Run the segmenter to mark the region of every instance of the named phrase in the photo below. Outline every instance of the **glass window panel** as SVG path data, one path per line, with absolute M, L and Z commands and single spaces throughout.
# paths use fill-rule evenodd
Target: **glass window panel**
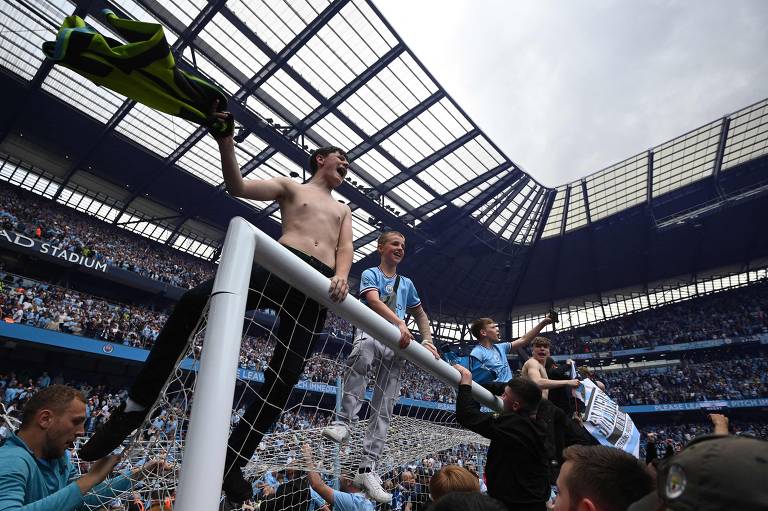
M 0 7 L 0 65 L 27 80 L 32 79 L 45 57 L 40 49 L 44 41 L 54 41 L 58 27 L 62 20 L 74 10 L 73 6 L 69 2 L 50 0 L 39 0 L 32 3 L 34 7 L 46 16 L 43 20 L 36 12 L 28 10 L 21 2 L 3 2 Z
M 312 129 L 329 143 L 347 150 L 357 146 L 363 140 L 350 129 L 350 128 L 343 123 L 333 114 L 328 114 L 316 123 L 314 125 Z
M 247 163 L 257 156 L 268 147 L 268 144 L 254 134 L 249 134 L 245 140 L 235 145 L 235 151 L 238 162 L 241 168 Z
M 134 0 L 111 0 L 111 3 L 115 5 L 118 9 L 126 14 L 129 18 L 145 22 L 157 23 L 164 25 L 163 28 L 166 39 L 169 45 L 173 45 L 178 38 L 177 34 L 154 17 Z
M 191 46 L 187 46 L 184 50 L 183 54 L 184 60 L 190 67 L 194 69 L 211 82 L 218 86 L 231 95 L 240 90 L 240 85 L 233 80 L 218 67 L 203 56 L 199 52 L 195 52 L 193 61 L 193 54 Z M 196 68 L 193 63 L 196 62 Z
M 236 29 L 223 15 L 217 14 L 211 22 L 207 24 L 198 37 L 209 45 L 238 70 L 249 77 L 253 76 L 265 65 L 269 62 L 269 58 L 244 34 Z
M 387 159 L 379 152 L 375 148 L 354 159 L 354 165 L 359 167 L 375 178 L 380 182 L 385 182 L 400 172 L 400 169 Z
M 712 173 L 715 155 L 721 129 L 721 121 L 716 121 L 694 131 L 672 140 L 653 149 L 654 153 L 654 162 L 653 193 L 654 197 L 681 187 L 708 176 Z
M 359 210 L 354 211 L 352 217 L 352 221 L 353 239 L 356 240 L 370 233 L 376 229 L 368 221 L 369 215 L 365 211 L 357 209 Z
M 500 178 L 508 173 L 510 171 L 505 171 L 503 172 L 491 177 L 487 180 L 475 187 L 456 198 L 452 200 L 453 204 L 459 207 L 464 206 L 468 202 L 474 198 L 480 193 L 496 182 Z
M 165 0 L 164 7 L 185 26 L 190 25 L 193 20 L 207 3 L 207 0 Z
M 299 72 L 325 97 L 330 97 L 366 70 L 396 43 L 389 44 L 386 36 L 390 33 L 365 3 L 350 2 L 319 31 L 288 63 Z M 316 62 L 322 62 L 327 68 L 332 69 L 333 73 L 324 73 L 324 68 L 318 68 Z
M 223 180 L 221 165 L 220 153 L 213 137 L 208 136 L 204 136 L 178 159 L 177 165 L 183 169 L 211 184 L 216 185 L 220 184 Z
M 377 240 L 373 240 L 359 248 L 355 249 L 353 257 L 353 262 L 356 262 L 375 251 L 377 248 Z
M 274 124 L 286 126 L 291 124 L 266 105 L 254 95 L 249 95 L 246 99 L 246 107 L 270 124 Z
M 247 0 L 231 0 L 226 4 L 234 13 L 248 25 L 250 29 L 269 45 L 276 53 L 281 50 L 324 8 L 327 2 L 311 2 L 276 0 L 265 1 Z
M 401 163 L 407 167 L 412 166 L 417 160 L 414 159 L 409 151 L 413 151 L 414 155 L 420 160 L 426 155 L 423 153 L 416 153 L 411 144 L 398 132 L 380 143 L 380 147 L 391 155 Z
M 191 135 L 197 126 L 190 122 L 180 118 L 168 115 L 140 104 L 136 104 L 121 122 L 117 125 L 116 130 L 128 139 L 146 147 L 163 157 L 167 156 Z
M 768 153 L 768 100 L 767 100 L 737 112 L 731 116 L 725 150 L 722 165 L 722 170 L 728 170 L 740 164 Z
M 407 181 L 397 187 L 393 191 L 403 198 L 412 205 L 416 207 L 421 206 L 433 199 L 435 197 L 416 183 L 411 181 Z
M 215 252 L 216 248 L 210 245 L 180 234 L 178 234 L 177 237 L 172 244 L 173 248 L 180 250 L 205 259 L 210 259 Z
M 587 190 L 591 220 L 596 221 L 645 201 L 646 197 L 648 160 L 647 153 L 642 153 L 594 174 L 586 178 Z
M 59 187 L 53 176 L 45 174 L 41 169 L 38 169 L 5 156 L 5 160 L 0 165 L 0 179 L 13 184 L 20 186 L 37 194 L 50 198 L 55 194 Z
M 282 175 L 288 178 L 291 171 L 299 174 L 299 176 L 303 176 L 303 171 L 302 167 L 293 162 L 281 153 L 277 153 L 273 156 L 262 165 L 270 169 L 270 173 L 275 173 L 272 175 Z
M 103 123 L 107 122 L 125 100 L 125 98 L 105 88 L 98 86 L 71 70 L 58 67 L 54 67 L 44 81 L 41 88 L 88 115 Z
M 284 107 L 297 117 L 303 118 L 319 106 L 319 102 L 310 95 L 297 83 L 282 70 L 278 70 L 261 86 L 261 90 L 267 93 Z
M 121 217 L 118 225 L 122 228 L 153 240 L 161 242 L 165 242 L 170 237 L 171 231 L 151 222 L 141 220 L 141 217 L 135 216 L 125 212 Z

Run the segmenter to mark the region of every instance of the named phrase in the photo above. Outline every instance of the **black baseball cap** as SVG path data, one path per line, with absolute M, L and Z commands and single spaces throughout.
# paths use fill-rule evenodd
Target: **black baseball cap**
M 768 509 L 768 442 L 751 437 L 728 435 L 706 435 L 695 439 L 681 452 L 661 462 L 657 470 L 657 491 L 632 504 L 627 511 L 656 511 L 662 509 L 677 511 L 764 511 Z

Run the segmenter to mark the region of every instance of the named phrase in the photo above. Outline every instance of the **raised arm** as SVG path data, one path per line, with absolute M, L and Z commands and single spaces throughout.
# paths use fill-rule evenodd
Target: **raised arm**
M 334 490 L 325 483 L 317 472 L 310 470 L 307 473 L 307 477 L 310 485 L 314 491 L 318 493 L 328 504 L 329 506 L 333 507 L 334 501 Z M 314 468 L 314 462 L 312 454 L 312 450 L 308 443 L 301 446 L 304 461 L 308 468 Z
M 292 183 L 290 179 L 282 176 L 264 180 L 243 180 L 235 154 L 233 137 L 218 139 L 222 165 L 222 171 L 225 183 L 226 189 L 232 196 L 262 201 L 268 201 L 279 200 L 285 197 Z
M 548 325 L 553 323 L 553 319 L 546 317 L 535 326 L 529 331 L 521 337 L 516 340 L 511 342 L 512 349 L 522 348 L 527 346 L 534 338 L 538 336 L 542 329 Z
M 264 201 L 281 200 L 288 192 L 288 188 L 293 182 L 287 177 L 280 177 L 264 180 L 251 180 L 245 181 L 242 177 L 234 148 L 233 132 L 231 130 L 222 134 L 214 135 L 219 147 L 222 167 L 222 171 L 227 191 L 233 196 L 250 199 Z M 211 115 L 223 122 L 235 123 L 230 112 L 215 112 L 218 102 L 213 102 Z

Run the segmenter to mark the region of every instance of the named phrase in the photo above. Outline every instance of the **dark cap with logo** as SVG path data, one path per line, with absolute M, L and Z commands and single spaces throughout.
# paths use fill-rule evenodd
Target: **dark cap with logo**
M 768 442 L 750 437 L 713 435 L 707 435 L 695 439 L 681 452 L 665 460 L 659 465 L 657 473 L 657 491 L 632 504 L 627 511 L 655 511 L 659 509 L 668 509 L 674 511 L 713 511 L 730 510 L 747 511 L 768 510 Z

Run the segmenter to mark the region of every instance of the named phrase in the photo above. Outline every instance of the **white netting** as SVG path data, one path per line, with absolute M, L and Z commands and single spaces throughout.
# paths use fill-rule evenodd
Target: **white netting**
M 337 485 L 340 475 L 353 477 L 363 456 L 363 442 L 370 414 L 369 401 L 377 383 L 372 376 L 376 374 L 378 361 L 372 366 L 365 400 L 359 412 L 359 420 L 351 424 L 351 440 L 341 446 L 321 435 L 322 429 L 330 424 L 340 406 L 337 399 L 354 340 L 342 319 L 333 318 L 313 330 L 296 324 L 285 314 L 292 312 L 305 324 L 309 301 L 301 295 L 297 303 L 296 292 L 283 289 L 277 297 L 266 287 L 275 283 L 276 277 L 267 277 L 261 289 L 252 289 L 249 304 L 261 310 L 254 315 L 247 315 L 242 341 L 236 387 L 232 410 L 232 429 L 247 433 L 244 438 L 263 437 L 251 455 L 240 441 L 228 450 L 228 472 L 232 470 L 232 460 L 242 465 L 242 473 L 255 493 L 253 499 L 271 503 L 273 509 L 285 508 L 289 499 L 302 510 L 310 508 L 306 479 L 303 475 L 308 466 L 302 454 L 302 445 L 309 445 L 313 453 L 313 470 L 322 473 L 328 484 Z M 410 363 L 404 363 L 401 380 L 401 397 L 396 405 L 381 455 L 375 466 L 375 472 L 383 479 L 385 488 L 396 488 L 400 472 L 414 466 L 421 477 L 427 477 L 436 464 L 470 462 L 481 468 L 487 440 L 458 426 L 453 411 L 454 389 L 432 377 Z M 119 469 L 134 479 L 133 489 L 117 495 L 112 504 L 129 509 L 133 501 L 162 507 L 173 500 L 180 471 L 184 468 L 182 456 L 190 411 L 195 393 L 196 374 L 203 345 L 207 308 L 206 312 L 143 427 L 136 431 L 129 440 Z M 273 352 L 282 353 L 272 388 L 266 400 L 257 395 Z M 304 367 L 298 384 L 291 388 L 286 404 L 272 402 L 290 370 L 298 371 L 296 360 Z M 160 474 L 143 474 L 138 469 L 149 460 L 159 458 L 170 464 L 172 468 Z M 262 428 L 245 413 L 250 408 L 257 411 L 256 417 L 271 410 L 279 412 L 278 420 Z M 318 335 L 317 339 L 307 352 L 301 334 Z M 278 339 L 280 316 L 286 322 L 281 334 L 288 340 Z M 82 471 L 89 466 L 75 459 Z M 282 483 L 275 493 L 275 482 Z

